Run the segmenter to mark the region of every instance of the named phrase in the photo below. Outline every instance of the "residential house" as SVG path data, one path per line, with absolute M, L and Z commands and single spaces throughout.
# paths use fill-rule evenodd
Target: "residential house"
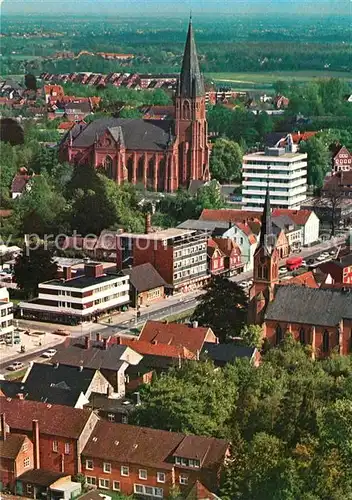
M 275 218 L 279 216 L 288 216 L 293 222 L 297 226 L 302 229 L 303 235 L 303 246 L 309 246 L 318 241 L 319 237 L 320 221 L 316 214 L 311 210 L 304 209 L 298 210 L 280 209 L 274 208 L 272 212 L 273 219 L 275 222 Z
M 121 233 L 117 235 L 117 267 L 122 270 L 125 262 L 132 263 L 132 267 L 147 263 L 151 263 L 163 279 L 170 285 L 173 292 L 183 292 L 202 287 L 210 277 L 207 271 L 207 235 L 203 232 L 173 228 L 152 232 L 149 223 L 146 223 L 146 234 Z
M 323 188 L 322 192 L 329 197 L 329 193 L 346 198 L 352 197 L 352 169 L 347 171 L 342 169 L 333 175 L 326 178 Z M 339 205 L 337 208 L 340 208 L 340 202 Z
M 20 302 L 19 306 L 21 313 L 21 317 L 46 321 L 75 324 L 95 318 L 102 314 L 106 314 L 111 311 L 124 309 L 129 303 L 129 277 L 105 272 L 103 264 L 99 263 L 87 263 L 84 267 L 84 276 L 72 277 L 70 268 L 65 268 L 65 279 L 55 279 L 39 284 L 38 291 L 38 297 L 28 302 Z
M 315 273 L 311 271 L 305 271 L 300 274 L 292 276 L 285 277 L 280 279 L 279 284 L 282 285 L 286 285 L 305 286 L 311 288 L 319 288 L 319 285 L 317 281 Z
M 56 353 L 52 359 L 53 364 L 57 363 L 77 367 L 82 367 L 100 371 L 105 378 L 111 385 L 117 397 L 123 397 L 126 391 L 125 380 L 125 371 L 130 364 L 135 365 L 141 361 L 142 356 L 129 347 L 112 343 L 110 338 L 102 338 L 97 332 L 97 339 L 93 340 L 87 335 L 83 340 L 75 338 L 69 346 L 64 346 Z
M 243 271 L 243 266 L 241 250 L 239 245 L 231 238 L 212 238 L 224 255 L 224 264 L 227 275 L 237 274 Z
M 224 261 L 225 255 L 214 240 L 210 238 L 207 243 L 207 247 L 208 269 L 210 274 L 213 275 L 222 274 L 225 270 L 225 266 Z
M 121 492 L 128 495 L 133 494 L 146 497 L 159 498 L 167 497 L 171 490 L 176 486 L 183 492 L 199 480 L 211 491 L 218 490 L 219 476 L 229 452 L 229 443 L 224 440 L 199 436 L 187 436 L 183 434 L 153 429 L 99 421 L 83 451 L 83 470 L 87 484 L 97 488 Z
M 325 274 L 329 274 L 332 278 L 332 283 L 339 283 L 348 285 L 352 284 L 352 253 L 342 256 L 339 258 L 319 265 L 320 270 Z
M 33 499 L 46 498 L 49 500 L 55 500 L 59 498 L 61 500 L 70 500 L 80 495 L 82 488 L 81 482 L 72 481 L 71 476 L 66 473 L 61 473 L 38 469 L 33 469 L 23 473 L 17 480 L 15 485 L 14 492 L 18 495 Z
M 193 486 L 192 486 L 187 495 L 184 500 L 222 500 L 216 494 L 209 491 L 201 482 L 197 480 Z
M 13 434 L 27 435 L 34 442 L 34 449 L 35 469 L 41 469 L 59 473 L 76 474 L 81 473 L 81 453 L 98 420 L 95 414 L 85 409 L 77 409 L 67 406 L 53 405 L 35 401 L 24 400 L 16 398 L 13 399 L 2 397 L 0 402 L 1 406 L 1 412 L 6 415 L 6 421 Z
M 280 253 L 280 257 L 284 258 L 288 256 L 290 252 L 295 251 L 299 251 L 303 243 L 303 229 L 295 223 L 289 216 L 285 215 L 280 215 L 275 217 L 273 215 L 272 220 L 274 234 L 280 235 L 281 231 L 284 232 L 287 239 L 287 246 L 285 243 L 285 250 Z
M 44 91 L 45 102 L 48 104 L 51 100 L 57 101 L 61 101 L 65 94 L 64 95 L 64 90 L 62 86 L 60 85 L 44 85 L 43 89 Z
M 148 342 L 152 344 L 164 344 L 181 347 L 184 347 L 196 355 L 200 353 L 203 347 L 204 342 L 218 343 L 218 339 L 210 327 L 199 327 L 197 322 L 193 322 L 191 326 L 186 324 L 170 323 L 149 320 L 144 325 L 139 336 L 139 340 Z
M 260 362 L 260 354 L 257 348 L 240 345 L 236 342 L 224 344 L 218 344 L 205 342 L 202 349 L 201 353 L 201 357 L 203 356 L 208 359 L 212 360 L 216 366 L 222 367 L 229 363 L 234 363 L 237 359 L 244 358 L 248 359 L 254 366 L 258 366 Z
M 332 172 L 335 173 L 345 171 L 352 171 L 352 155 L 350 151 L 344 146 L 338 145 L 333 153 L 332 160 Z
M 0 448 L 0 472 L 1 490 L 6 489 L 12 490 L 18 477 L 24 472 L 33 468 L 34 466 L 34 453 L 32 441 L 24 434 L 11 434 L 7 425 L 5 413 L 1 413 L 1 425 Z
M 130 302 L 133 307 L 146 306 L 161 300 L 165 299 L 165 287 L 167 287 L 167 283 L 165 281 L 156 270 L 151 263 L 145 263 L 131 268 L 122 270 L 122 274 L 129 277 L 130 291 Z
M 34 363 L 30 365 L 26 373 L 21 382 L 0 381 L 0 389 L 3 395 L 10 397 L 18 397 L 25 399 L 36 401 L 41 401 L 50 404 L 55 404 L 71 406 L 75 408 L 83 408 L 88 401 L 92 392 L 106 394 L 108 391 L 113 392 L 113 387 L 98 370 L 94 369 L 67 365 L 55 364 Z
M 11 188 L 11 194 L 12 200 L 20 196 L 31 189 L 31 181 L 38 176 L 28 174 L 26 169 L 22 168 L 14 177 L 12 181 Z

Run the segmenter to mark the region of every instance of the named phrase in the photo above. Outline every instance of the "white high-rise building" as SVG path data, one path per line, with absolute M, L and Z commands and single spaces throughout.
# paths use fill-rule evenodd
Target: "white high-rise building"
M 13 333 L 14 329 L 13 320 L 13 303 L 9 299 L 9 295 L 8 290 L 4 287 L 0 287 L 0 338 L 5 339 L 12 338 Z
M 263 152 L 248 154 L 243 157 L 242 174 L 242 197 L 243 209 L 261 211 L 264 206 L 265 196 L 268 182 L 269 183 L 270 199 L 273 208 L 299 209 L 301 204 L 306 200 L 307 184 L 307 153 L 298 153 L 295 145 L 289 140 L 289 145 L 285 148 L 276 147 L 268 148 Z

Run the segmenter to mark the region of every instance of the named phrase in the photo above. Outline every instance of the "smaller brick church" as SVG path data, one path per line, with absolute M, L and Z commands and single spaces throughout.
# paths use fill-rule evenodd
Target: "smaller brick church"
M 299 284 L 279 284 L 279 254 L 272 225 L 269 190 L 267 190 L 262 221 L 262 229 L 259 243 L 254 255 L 254 266 L 253 283 L 250 293 L 248 320 L 249 324 L 258 324 L 263 325 L 263 335 L 273 345 L 278 345 L 288 331 L 298 341 L 305 345 L 311 346 L 312 356 L 320 358 L 327 356 L 334 352 L 344 355 L 352 353 L 352 290 L 344 289 L 330 289 L 311 287 L 307 283 Z
M 206 115 L 204 82 L 200 70 L 192 24 L 190 20 L 181 71 L 176 93 L 174 119 L 158 120 L 114 118 L 110 117 L 98 119 L 87 125 L 75 125 L 61 142 L 61 158 L 75 164 L 92 164 L 105 169 L 108 176 L 119 184 L 127 181 L 157 191 L 175 191 L 181 186 L 188 186 L 191 180 L 201 180 L 206 181 L 210 179 L 209 166 L 209 148 Z

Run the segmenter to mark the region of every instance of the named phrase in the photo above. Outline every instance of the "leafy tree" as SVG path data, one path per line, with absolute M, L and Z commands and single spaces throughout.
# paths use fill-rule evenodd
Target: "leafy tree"
M 37 89 L 37 81 L 35 75 L 34 75 L 30 73 L 26 74 L 24 78 L 25 82 L 26 89 L 34 91 L 38 90 Z
M 196 202 L 198 206 L 197 210 L 199 214 L 204 208 L 210 209 L 220 209 L 224 207 L 224 201 L 223 197 L 221 193 L 221 188 L 217 181 L 213 180 L 201 187 L 200 187 L 196 194 Z
M 274 82 L 273 85 L 274 90 L 277 95 L 282 95 L 286 96 L 288 94 L 289 90 L 289 85 L 286 81 L 280 80 Z
M 37 294 L 38 284 L 55 278 L 57 271 L 57 265 L 52 259 L 52 252 L 40 245 L 38 248 L 23 249 L 23 253 L 16 258 L 14 269 L 14 273 L 17 285 L 21 289 L 25 291 L 29 298 L 33 297 Z
M 239 145 L 233 141 L 223 138 L 221 138 L 216 140 L 212 148 L 210 159 L 210 170 L 213 178 L 222 183 L 227 182 L 239 181 L 241 177 L 242 158 L 243 154 Z
M 326 174 L 329 168 L 329 154 L 328 150 L 326 146 L 321 139 L 314 136 L 307 141 L 302 143 L 300 148 L 302 152 L 306 152 L 308 155 L 308 184 L 317 188 L 321 188 Z
M 264 111 L 260 112 L 257 116 L 256 125 L 256 129 L 258 133 L 261 140 L 264 140 L 265 135 L 273 131 L 274 124 L 272 118 Z
M 247 297 L 241 288 L 238 284 L 220 276 L 213 277 L 205 288 L 206 292 L 202 297 L 193 314 L 191 319 L 198 321 L 200 325 L 210 327 L 219 338 L 222 343 L 239 334 L 245 322 L 247 311 Z
M 257 325 L 246 325 L 241 329 L 240 336 L 244 344 L 250 347 L 254 347 L 260 349 L 262 345 L 263 341 L 263 331 L 261 326 Z
M 15 145 L 24 144 L 24 134 L 23 127 L 15 119 L 11 118 L 2 118 L 0 121 L 0 141 L 7 142 L 14 146 Z

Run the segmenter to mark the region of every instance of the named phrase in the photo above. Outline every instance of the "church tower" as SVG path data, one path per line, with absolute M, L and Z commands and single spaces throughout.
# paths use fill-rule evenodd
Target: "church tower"
M 250 299 L 249 304 L 248 319 L 251 324 L 262 324 L 266 308 L 269 302 L 273 299 L 275 286 L 278 282 L 279 278 L 279 254 L 276 247 L 276 236 L 273 234 L 272 225 L 269 188 L 268 184 L 265 200 L 260 237 L 260 240 L 254 255 L 254 265 L 253 284 L 250 290 Z
M 209 151 L 205 101 L 205 91 L 203 78 L 200 70 L 195 41 L 193 31 L 192 20 L 190 19 L 181 72 L 178 84 L 176 96 L 176 134 L 178 142 L 178 160 L 179 165 L 178 176 L 178 181 L 179 185 L 188 186 L 189 180 L 209 180 L 210 176 L 209 171 Z

